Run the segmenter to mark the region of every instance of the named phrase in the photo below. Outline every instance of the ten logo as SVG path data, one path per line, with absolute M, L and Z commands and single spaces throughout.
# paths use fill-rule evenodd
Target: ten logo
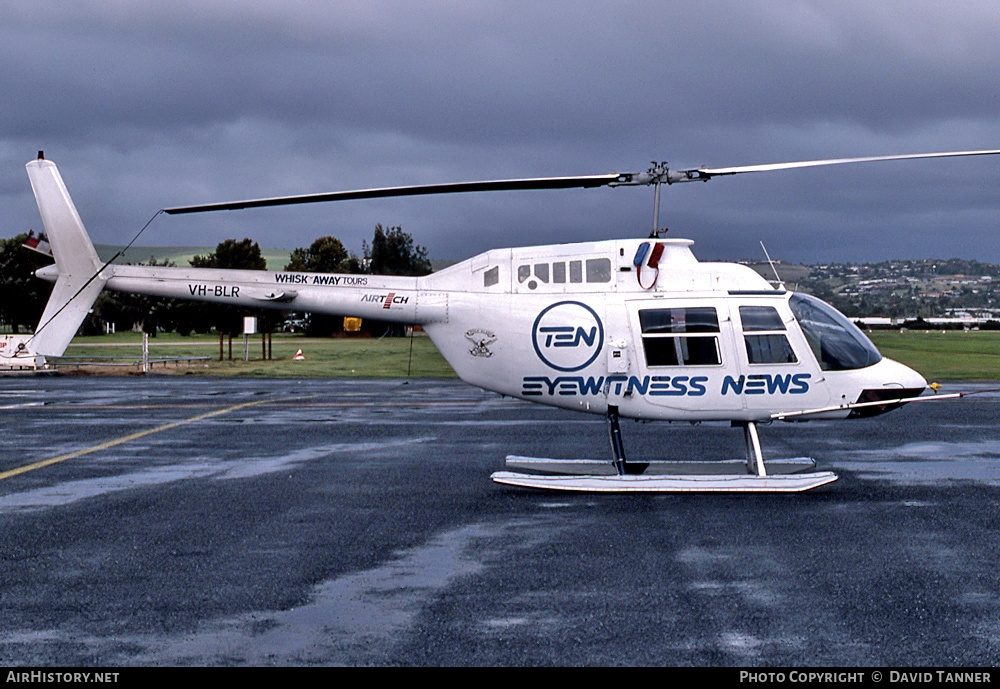
M 597 313 L 590 307 L 583 303 L 571 301 L 563 301 L 549 306 L 540 312 L 535 320 L 532 330 L 532 342 L 536 353 L 542 362 L 554 369 L 567 372 L 581 370 L 595 361 L 602 349 L 604 336 L 603 325 Z

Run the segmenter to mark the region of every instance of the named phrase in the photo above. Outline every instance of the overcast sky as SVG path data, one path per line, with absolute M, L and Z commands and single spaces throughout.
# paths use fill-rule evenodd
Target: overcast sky
M 95 243 L 125 244 L 160 207 L 379 186 L 645 170 L 653 159 L 675 167 L 720 166 L 852 156 L 1000 148 L 1000 12 L 995 1 L 777 1 L 489 2 L 226 2 L 175 0 L 170 3 L 134 2 L 7 3 L 0 19 L 0 236 L 41 227 L 23 165 L 40 149 L 57 164 Z M 762 240 L 773 258 L 807 262 L 960 257 L 1000 262 L 1000 161 L 997 157 L 883 163 L 747 175 L 665 188 L 660 221 L 674 236 L 695 239 L 695 253 L 703 259 L 760 258 Z M 335 235 L 357 254 L 377 223 L 402 226 L 437 259 L 459 259 L 496 247 L 647 236 L 652 226 L 653 192 L 646 187 L 425 197 L 156 218 L 138 244 L 212 246 L 227 238 L 251 237 L 263 247 L 305 247 L 320 235 Z

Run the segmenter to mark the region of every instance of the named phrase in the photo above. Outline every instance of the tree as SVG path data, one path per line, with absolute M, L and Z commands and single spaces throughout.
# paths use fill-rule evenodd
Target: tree
M 266 270 L 266 261 L 257 243 L 245 237 L 242 241 L 228 239 L 218 244 L 216 250 L 207 256 L 197 255 L 190 260 L 190 266 L 197 268 L 214 268 Z
M 355 256 L 350 254 L 339 239 L 331 236 L 326 236 L 316 239 L 309 248 L 297 248 L 291 252 L 291 261 L 285 266 L 284 271 L 301 272 L 334 273 L 363 273 L 360 260 Z
M 415 244 L 413 238 L 398 226 L 385 230 L 380 223 L 375 228 L 371 248 L 365 252 L 368 265 L 368 271 L 373 274 L 419 276 L 431 273 L 432 268 L 425 248 Z
M 0 323 L 8 324 L 16 335 L 22 325 L 29 329 L 37 325 L 51 290 L 49 285 L 34 276 L 36 270 L 50 263 L 42 255 L 22 247 L 28 235 L 23 233 L 12 238 L 0 240 Z
M 366 245 L 365 250 L 367 272 L 373 274 L 411 276 L 419 276 L 431 273 L 432 268 L 425 248 L 415 244 L 413 238 L 399 227 L 393 227 L 387 230 L 380 223 L 375 227 L 370 250 Z M 374 332 L 381 329 L 395 336 L 403 335 L 406 331 L 401 324 L 370 322 L 369 327 Z

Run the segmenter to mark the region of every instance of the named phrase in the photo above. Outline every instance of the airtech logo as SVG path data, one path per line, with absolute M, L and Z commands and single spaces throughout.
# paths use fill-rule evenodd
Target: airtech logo
M 391 308 L 395 305 L 404 305 L 408 303 L 408 297 L 399 295 L 391 292 L 387 294 L 363 294 L 360 298 L 360 302 L 365 303 L 381 303 L 383 309 L 387 310 Z
M 604 333 L 602 323 L 598 315 L 591 307 L 579 302 L 563 301 L 549 306 L 540 312 L 535 320 L 532 330 L 532 342 L 536 353 L 541 361 L 555 370 L 569 372 L 583 369 L 595 361 L 603 346 Z

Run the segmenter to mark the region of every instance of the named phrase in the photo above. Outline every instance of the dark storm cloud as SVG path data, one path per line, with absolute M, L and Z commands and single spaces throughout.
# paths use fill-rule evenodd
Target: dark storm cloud
M 7 96 L 0 121 L 0 198 L 6 235 L 39 224 L 22 166 L 40 147 L 57 162 L 96 242 L 126 242 L 160 206 L 371 186 L 644 169 L 652 158 L 683 167 L 1000 146 L 996 38 L 1000 15 L 990 3 L 705 2 L 703 3 L 251 3 L 235 11 L 227 4 L 70 3 L 8 10 L 0 28 L 1 86 Z M 763 239 L 772 253 L 793 261 L 963 255 L 1000 261 L 998 241 L 1000 159 L 963 159 L 745 176 L 667 189 L 661 220 L 674 234 L 696 238 L 699 256 L 730 258 L 756 254 Z M 156 220 L 141 243 L 210 245 L 230 236 L 251 236 L 265 246 L 302 246 L 321 234 L 338 234 L 355 252 L 376 222 L 401 225 L 440 258 L 459 258 L 494 246 L 643 235 L 651 225 L 652 194 L 643 188 L 383 201 Z

